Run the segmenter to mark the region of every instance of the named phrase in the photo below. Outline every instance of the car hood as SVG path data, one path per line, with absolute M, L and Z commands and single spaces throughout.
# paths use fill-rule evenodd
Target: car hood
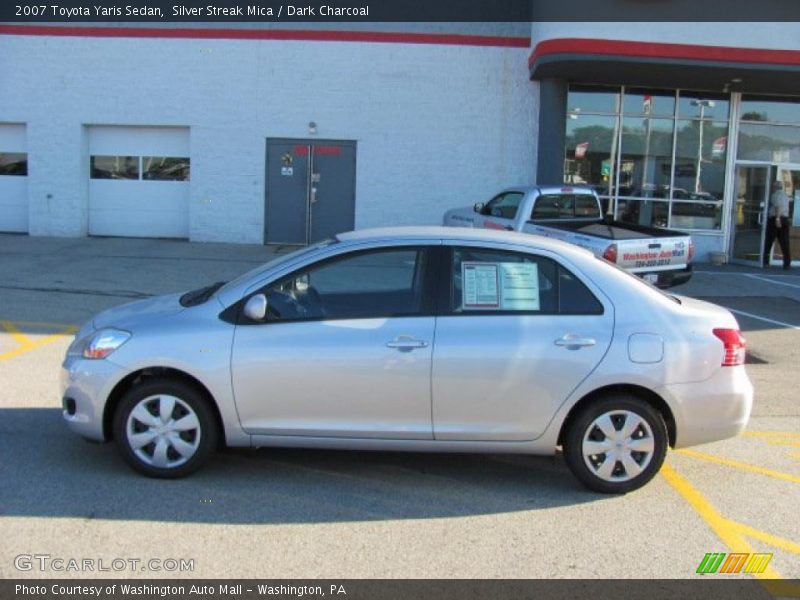
M 136 301 L 118 306 L 102 312 L 94 317 L 93 324 L 96 329 L 107 327 L 115 327 L 123 329 L 130 329 L 143 319 L 149 320 L 155 317 L 167 316 L 171 314 L 176 314 L 184 310 L 179 301 L 182 294 L 177 294 L 162 295 Z

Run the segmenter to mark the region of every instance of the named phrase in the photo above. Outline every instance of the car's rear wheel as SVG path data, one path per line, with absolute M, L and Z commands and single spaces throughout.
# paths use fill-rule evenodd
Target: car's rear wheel
M 114 439 L 124 460 L 136 470 L 151 477 L 172 478 L 185 476 L 201 467 L 208 459 L 216 446 L 218 433 L 216 423 L 206 399 L 196 388 L 181 381 L 164 379 L 144 381 L 126 393 L 117 408 L 114 420 Z
M 564 436 L 564 454 L 566 462 L 573 473 L 582 483 L 592 490 L 604 493 L 625 493 L 640 488 L 653 478 L 663 464 L 668 444 L 667 429 L 662 415 L 648 403 L 634 396 L 624 395 L 603 398 L 587 406 L 572 420 Z

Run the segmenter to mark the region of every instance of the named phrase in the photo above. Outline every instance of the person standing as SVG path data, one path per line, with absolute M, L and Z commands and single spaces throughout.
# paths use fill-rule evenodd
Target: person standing
M 770 253 L 774 243 L 777 238 L 783 257 L 783 269 L 789 269 L 791 261 L 789 234 L 790 225 L 789 220 L 789 199 L 783 188 L 783 181 L 776 181 L 773 185 L 773 191 L 770 197 L 763 262 L 764 267 L 769 266 Z

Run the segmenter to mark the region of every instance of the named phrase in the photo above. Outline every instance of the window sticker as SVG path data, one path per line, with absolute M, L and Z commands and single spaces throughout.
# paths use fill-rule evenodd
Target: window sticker
M 499 271 L 497 263 L 462 262 L 462 305 L 464 309 L 496 309 L 500 307 L 499 282 Z
M 501 295 L 501 310 L 540 311 L 540 294 L 538 265 L 534 263 L 500 263 Z
M 503 262 L 499 263 L 479 262 L 465 262 L 461 264 L 462 274 L 462 307 L 466 310 L 489 310 L 540 311 L 540 293 L 538 265 L 534 263 Z

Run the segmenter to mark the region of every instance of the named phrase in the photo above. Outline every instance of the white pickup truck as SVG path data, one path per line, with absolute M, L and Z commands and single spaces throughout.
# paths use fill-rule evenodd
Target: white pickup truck
M 658 286 L 664 288 L 684 283 L 691 278 L 694 247 L 690 236 L 680 232 L 605 219 L 599 199 L 593 190 L 587 187 L 534 186 L 505 189 L 486 203 L 479 203 L 471 207 L 449 210 L 444 214 L 443 225 L 448 226 L 500 229 L 541 235 L 562 240 L 583 247 Z

